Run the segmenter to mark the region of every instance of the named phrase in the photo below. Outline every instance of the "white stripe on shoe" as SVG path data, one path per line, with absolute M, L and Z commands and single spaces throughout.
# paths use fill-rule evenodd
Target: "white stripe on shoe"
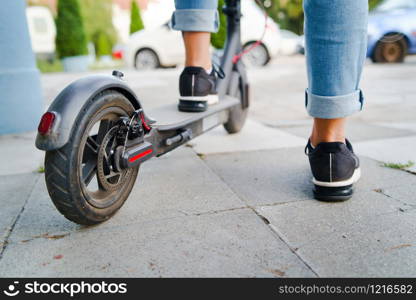
M 330 182 L 332 182 L 332 153 L 329 153 L 329 160 L 330 174 Z
M 313 183 L 318 186 L 327 187 L 341 187 L 351 185 L 355 183 L 359 180 L 361 176 L 361 172 L 360 168 L 356 168 L 354 172 L 352 176 L 352 177 L 347 180 L 334 182 L 325 182 L 319 181 L 314 178 L 312 180 Z
M 180 98 L 178 99 L 185 101 L 207 101 L 207 102 L 208 105 L 212 105 L 217 103 L 219 102 L 219 98 L 217 94 L 211 94 L 213 95 L 201 96 L 180 96 Z
M 192 97 L 194 94 L 195 80 L 195 74 L 193 74 L 192 77 Z

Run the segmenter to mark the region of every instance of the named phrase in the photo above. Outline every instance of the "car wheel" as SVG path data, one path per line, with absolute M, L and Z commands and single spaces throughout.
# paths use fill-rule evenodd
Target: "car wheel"
M 403 62 L 407 53 L 407 47 L 408 49 L 407 43 L 404 36 L 400 34 L 390 34 L 392 35 L 387 35 L 380 39 L 377 44 L 375 48 L 374 53 L 372 58 L 373 62 L 384 63 L 398 63 Z
M 256 67 L 263 66 L 267 65 L 270 60 L 270 56 L 268 51 L 264 44 L 260 44 L 253 48 L 255 42 L 250 42 L 243 46 L 243 51 L 249 51 L 243 55 L 243 61 L 246 66 L 251 67 Z
M 149 49 L 142 49 L 137 52 L 137 53 L 135 57 L 135 68 L 139 70 L 154 69 L 158 68 L 160 65 L 159 59 L 157 55 L 153 50 Z

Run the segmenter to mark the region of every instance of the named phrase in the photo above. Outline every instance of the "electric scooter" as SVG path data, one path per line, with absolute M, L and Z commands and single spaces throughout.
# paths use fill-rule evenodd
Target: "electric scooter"
M 120 71 L 113 71 L 112 75 L 92 75 L 73 82 L 58 95 L 41 119 L 36 140 L 36 148 L 45 151 L 45 173 L 47 189 L 54 204 L 61 214 L 73 222 L 84 225 L 98 224 L 111 218 L 121 207 L 128 197 L 135 183 L 141 164 L 153 157 L 159 157 L 186 143 L 196 137 L 222 124 L 228 133 L 235 133 L 241 130 L 246 120 L 249 104 L 249 86 L 244 65 L 240 59 L 242 51 L 240 31 L 241 8 L 240 0 L 227 0 L 223 10 L 227 17 L 227 36 L 225 49 L 221 61 L 221 68 L 225 75 L 217 80 L 217 89 L 220 100 L 218 104 L 209 107 L 205 112 L 193 113 L 179 112 L 176 106 L 168 106 L 146 113 L 138 98 L 122 79 L 123 75 Z

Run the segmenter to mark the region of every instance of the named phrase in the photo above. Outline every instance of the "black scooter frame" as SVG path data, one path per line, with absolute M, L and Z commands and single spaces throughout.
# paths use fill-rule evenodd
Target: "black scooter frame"
M 106 90 L 115 90 L 123 94 L 131 102 L 135 109 L 141 113 L 140 126 L 149 128 L 141 137 L 129 140 L 125 145 L 125 152 L 120 166 L 133 167 L 154 156 L 160 156 L 182 145 L 190 140 L 215 127 L 225 123 L 229 120 L 230 110 L 240 104 L 244 109 L 248 107 L 248 84 L 244 66 L 240 60 L 236 62 L 232 59 L 242 51 L 240 28 L 241 11 L 240 0 L 226 0 L 226 5 L 223 10 L 227 17 L 227 37 L 225 49 L 221 62 L 221 66 L 226 76 L 217 83 L 220 102 L 203 113 L 190 113 L 181 121 L 162 124 L 156 122 L 143 113 L 143 108 L 136 95 L 122 79 L 122 73 L 117 71 L 113 72 L 113 76 L 93 75 L 76 81 L 63 90 L 54 101 L 48 110 L 57 116 L 53 127 L 47 135 L 37 134 L 36 145 L 38 149 L 48 151 L 59 149 L 67 143 L 74 127 L 77 117 L 83 110 L 85 104 L 100 93 Z M 177 109 L 172 107 L 172 111 L 177 113 Z M 240 98 L 236 97 L 240 89 Z

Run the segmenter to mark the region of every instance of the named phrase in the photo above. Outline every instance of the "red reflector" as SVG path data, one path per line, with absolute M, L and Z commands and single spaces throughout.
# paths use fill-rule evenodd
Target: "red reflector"
M 119 60 L 123 59 L 123 52 L 121 51 L 116 51 L 114 52 L 113 53 L 113 58 L 116 59 L 121 59 Z
M 46 135 L 50 131 L 52 127 L 56 117 L 54 113 L 52 112 L 46 112 L 42 117 L 38 127 L 38 132 L 43 135 Z
M 130 158 L 129 157 L 129 162 L 133 163 L 135 161 L 152 153 L 154 151 L 151 149 L 149 149 L 137 155 Z

